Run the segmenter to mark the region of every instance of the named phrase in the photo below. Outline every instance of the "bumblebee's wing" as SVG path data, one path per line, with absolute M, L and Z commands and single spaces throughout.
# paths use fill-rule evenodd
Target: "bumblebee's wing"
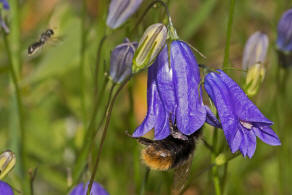
M 187 182 L 188 177 L 189 179 L 191 168 L 193 156 L 193 153 L 192 153 L 187 161 L 183 164 L 176 168 L 175 168 L 174 172 L 174 176 L 172 190 L 172 194 L 176 195 L 180 194 L 184 187 Z

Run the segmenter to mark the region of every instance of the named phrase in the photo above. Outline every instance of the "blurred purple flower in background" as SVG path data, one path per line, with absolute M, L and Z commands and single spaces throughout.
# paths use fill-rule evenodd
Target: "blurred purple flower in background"
M 196 59 L 188 45 L 181 41 L 173 41 L 170 46 L 170 60 L 168 57 L 168 48 L 166 45 L 158 56 L 153 65 L 149 68 L 148 73 L 147 100 L 148 109 L 147 114 L 143 122 L 135 131 L 133 135 L 135 137 L 140 137 L 149 131 L 154 127 L 154 139 L 159 140 L 166 138 L 170 134 L 169 117 L 172 117 L 171 121 L 176 124 L 179 131 L 186 135 L 192 134 L 201 128 L 205 122 L 207 113 L 211 115 L 210 120 L 215 124 L 219 124 L 216 118 L 210 110 L 207 112 L 202 100 L 202 91 L 200 85 L 200 74 L 198 65 Z
M 226 74 L 222 70 L 217 71 L 221 73 L 211 72 L 205 78 L 205 84 L 204 82 L 205 89 L 211 99 L 214 103 L 217 109 L 221 122 L 224 133 L 232 153 L 240 150 L 243 156 L 253 157 L 256 147 L 256 136 L 269 145 L 281 145 L 280 141 L 278 137 L 270 127 L 274 123 L 267 119 L 246 95 L 238 85 Z
M 279 61 L 282 66 L 287 67 L 292 67 L 292 9 L 290 9 L 284 13 L 281 18 L 278 25 L 278 31 L 277 44 Z
M 14 193 L 11 187 L 6 183 L 0 180 L 0 195 L 14 195 Z
M 119 45 L 112 51 L 110 61 L 110 78 L 116 83 L 120 83 L 122 82 L 131 75 L 132 71 L 132 64 L 134 53 L 138 44 L 137 42 L 130 42 L 128 38 L 123 43 Z
M 4 9 L 9 10 L 10 8 L 9 4 L 7 0 L 0 0 L 0 4 L 2 4 Z
M 258 63 L 259 63 L 263 64 L 265 60 L 268 48 L 269 43 L 268 36 L 265 34 L 258 31 L 256 32 L 250 36 L 246 44 L 244 49 L 243 60 L 242 65 L 244 70 L 246 70 L 252 66 Z
M 119 27 L 133 14 L 134 14 L 139 7 L 143 0 L 111 0 L 111 2 L 109 8 L 106 24 L 111 28 L 114 29 Z
M 90 195 L 109 195 L 109 194 L 99 183 L 95 182 L 94 181 L 91 189 Z M 84 183 L 81 183 L 79 184 L 75 187 L 73 189 L 70 194 L 71 195 L 86 195 L 88 184 L 87 182 L 86 187 Z

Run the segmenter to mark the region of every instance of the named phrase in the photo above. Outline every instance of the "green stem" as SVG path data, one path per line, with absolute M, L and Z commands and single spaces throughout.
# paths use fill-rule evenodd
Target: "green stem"
M 16 74 L 15 67 L 14 69 L 13 63 L 11 49 L 8 42 L 8 35 L 4 33 L 3 36 L 8 58 L 9 60 L 9 67 L 13 86 L 16 99 L 16 103 L 19 127 L 20 139 L 18 146 L 20 149 L 19 154 L 20 152 L 20 159 L 18 159 L 18 163 L 20 167 L 22 177 L 26 179 L 23 183 L 23 185 L 24 191 L 29 192 L 29 186 L 27 186 L 28 182 L 28 178 L 26 174 L 26 161 L 25 159 L 26 155 L 25 134 L 23 120 L 23 111 L 22 100 L 19 85 L 18 78 Z
M 98 46 L 97 53 L 96 61 L 95 65 L 94 78 L 94 96 L 92 97 L 97 98 L 98 94 L 98 80 L 100 65 L 100 61 L 102 48 L 105 41 L 107 37 L 107 36 L 105 33 L 104 35 L 100 41 Z
M 216 195 L 221 195 L 221 190 L 220 181 L 218 173 L 218 167 L 215 165 L 212 168 L 212 177 L 215 191 Z M 216 149 L 218 137 L 218 132 L 217 128 L 214 128 L 213 136 L 212 147 L 214 151 L 215 152 L 211 153 L 211 159 L 213 164 L 215 164 L 216 157 L 217 153 L 216 154 Z
M 85 78 L 84 73 L 85 73 L 84 69 L 85 63 L 85 57 L 86 39 L 86 34 L 87 36 L 86 27 L 86 5 L 85 1 L 83 1 L 82 6 L 82 11 L 81 30 L 81 39 L 80 58 L 80 67 L 79 65 L 80 71 L 80 90 L 81 92 L 80 101 L 82 112 L 83 121 L 83 125 L 87 124 L 86 123 L 86 112 L 85 93 Z
M 230 66 L 229 59 L 230 45 L 232 29 L 233 19 L 235 7 L 235 1 L 237 0 L 230 0 L 229 14 L 228 21 L 226 36 L 227 35 L 226 39 L 225 50 L 223 65 L 223 68 L 228 68 Z
M 98 149 L 98 151 L 95 163 L 88 187 L 87 191 L 87 195 L 90 195 L 91 190 L 97 170 L 98 170 L 98 166 L 100 159 L 103 146 L 106 136 L 108 127 L 109 125 L 110 120 L 113 107 L 114 104 L 116 99 L 120 92 L 130 79 L 132 77 L 130 77 L 124 81 L 119 87 L 114 96 L 107 110 L 106 115 L 106 120 L 101 139 Z
M 86 164 L 86 160 L 90 151 L 90 146 L 92 145 L 91 142 L 93 141 L 92 137 L 97 133 L 94 133 L 94 126 L 96 119 L 97 113 L 104 96 L 102 95 L 99 97 L 101 98 L 95 99 L 93 111 L 91 117 L 86 133 L 83 143 L 83 146 L 78 156 L 78 158 L 76 164 L 74 168 L 73 175 L 73 181 L 72 185 L 78 184 L 77 183 L 84 170 L 84 168 Z M 108 78 L 104 83 L 104 84 L 101 90 L 101 94 L 104 94 L 105 91 L 108 83 Z M 110 96 L 108 101 L 109 101 L 111 97 Z
M 150 170 L 147 166 L 146 169 L 142 185 L 141 186 L 140 195 L 143 195 L 145 192 L 146 187 L 150 172 Z

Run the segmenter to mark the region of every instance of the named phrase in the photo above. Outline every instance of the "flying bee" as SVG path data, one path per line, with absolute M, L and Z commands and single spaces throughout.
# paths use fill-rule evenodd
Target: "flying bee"
M 47 29 L 46 31 L 41 34 L 40 39 L 32 44 L 28 47 L 28 55 L 32 55 L 36 53 L 40 48 L 42 48 L 45 43 L 54 35 L 54 31 L 51 29 Z
M 171 132 L 169 136 L 162 140 L 153 140 L 142 137 L 136 138 L 138 142 L 145 146 L 141 152 L 141 159 L 150 169 L 162 171 L 166 171 L 171 169 L 175 169 L 174 176 L 174 190 L 178 192 L 182 190 L 184 186 L 186 180 L 187 180 L 192 162 L 193 154 L 198 140 L 201 134 L 201 130 L 199 130 L 194 133 L 190 135 L 185 135 L 180 132 L 177 127 L 175 122 L 173 125 L 170 116 L 169 124 Z

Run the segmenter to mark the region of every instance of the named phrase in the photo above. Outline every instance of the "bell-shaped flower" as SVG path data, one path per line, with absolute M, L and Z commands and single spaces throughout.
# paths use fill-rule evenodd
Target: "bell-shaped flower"
M 14 193 L 10 185 L 0 180 L 0 194 L 3 195 L 14 195 Z
M 94 181 L 91 189 L 90 195 L 109 195 L 109 194 L 99 183 L 95 182 Z M 88 186 L 88 182 L 86 185 L 83 183 L 81 183 L 79 184 L 73 188 L 71 192 L 70 191 L 70 195 L 86 195 Z
M 108 13 L 107 19 L 106 23 L 110 28 L 115 29 L 119 27 L 133 14 L 134 14 L 139 7 L 143 0 L 111 0 Z
M 280 64 L 285 67 L 292 67 L 292 9 L 290 9 L 284 13 L 281 18 L 278 24 L 277 47 L 278 49 L 278 55 Z
M 0 4 L 2 4 L 3 8 L 7 10 L 11 9 L 10 8 L 9 4 L 7 0 L 0 0 Z
M 132 63 L 135 50 L 137 46 L 137 42 L 130 42 L 128 38 L 123 43 L 119 45 L 112 51 L 110 61 L 110 75 L 109 73 L 110 79 L 111 79 L 116 83 L 120 83 L 122 82 L 131 75 L 132 71 Z
M 133 73 L 136 73 L 144 69 L 149 67 L 155 60 L 161 50 L 164 46 L 166 41 L 168 32 L 166 27 L 164 24 L 158 23 L 152 25 L 147 28 L 139 42 L 139 44 L 134 56 L 132 69 Z
M 240 87 L 226 74 L 222 71 L 218 70 L 219 73 L 213 72 L 207 74 L 204 80 L 205 89 L 209 96 L 216 106 L 221 122 L 224 133 L 232 153 L 240 150 L 243 156 L 248 156 L 250 159 L 254 154 L 256 147 L 256 136 L 264 142 L 270 145 L 281 145 L 280 140 L 270 126 L 274 123 L 267 119 L 246 95 Z
M 263 64 L 265 60 L 268 48 L 269 43 L 268 36 L 265 34 L 258 31 L 251 35 L 246 44 L 244 49 L 242 65 L 244 70 L 246 70 L 254 65 L 259 63 Z
M 218 122 L 210 110 L 207 111 L 202 99 L 202 93 L 200 85 L 200 75 L 199 68 L 194 55 L 188 45 L 181 41 L 173 41 L 170 45 L 170 50 L 168 50 L 168 46 L 165 46 L 157 58 L 153 65 L 149 68 L 148 73 L 147 100 L 147 104 L 148 108 L 146 117 L 142 123 L 133 134 L 134 137 L 140 137 L 149 131 L 154 127 L 154 139 L 159 140 L 166 138 L 170 133 L 170 125 L 169 121 L 175 123 L 179 131 L 186 135 L 192 134 L 202 127 L 206 120 L 206 115 L 208 114 L 211 122 L 218 125 Z M 167 55 L 170 51 L 170 56 Z
M 14 153 L 9 150 L 5 151 L 0 154 L 0 179 L 4 178 L 14 167 L 16 162 L 16 157 Z

